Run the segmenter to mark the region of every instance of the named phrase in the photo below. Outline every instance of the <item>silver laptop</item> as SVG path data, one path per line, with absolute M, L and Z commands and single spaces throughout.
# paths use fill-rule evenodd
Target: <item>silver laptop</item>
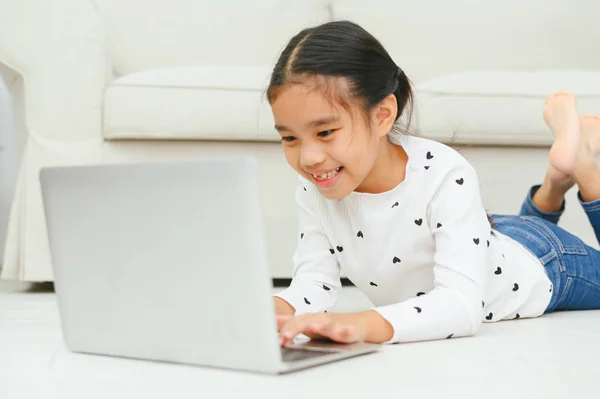
M 251 158 L 219 158 L 180 162 L 44 168 L 40 173 L 56 289 L 64 338 L 68 349 L 78 352 L 271 373 L 289 372 L 372 352 L 380 346 L 368 344 L 345 345 L 317 342 L 295 343 L 280 349 L 272 293 L 272 282 L 267 263 L 265 238 L 259 194 L 258 165 Z

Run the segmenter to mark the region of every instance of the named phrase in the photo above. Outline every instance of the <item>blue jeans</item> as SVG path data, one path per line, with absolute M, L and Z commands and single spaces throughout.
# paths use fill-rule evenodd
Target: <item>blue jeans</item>
M 534 186 L 529 192 L 522 206 L 520 216 L 496 215 L 491 215 L 496 225 L 494 229 L 510 237 L 523 245 L 540 260 L 553 284 L 551 300 L 546 310 L 546 314 L 558 310 L 571 310 L 600 309 L 600 252 L 584 243 L 580 239 L 561 228 L 557 224 L 565 208 L 564 202 L 561 211 L 554 213 L 543 212 L 534 205 L 532 199 L 539 186 Z M 580 202 L 595 232 L 597 240 L 600 244 L 600 199 L 585 204 L 579 195 Z

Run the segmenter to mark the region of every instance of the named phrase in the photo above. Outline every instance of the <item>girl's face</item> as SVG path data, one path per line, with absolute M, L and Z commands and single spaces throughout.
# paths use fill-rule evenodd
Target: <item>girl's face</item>
M 395 118 L 395 113 L 389 104 L 385 104 L 384 109 L 377 107 L 365 118 L 360 112 L 359 105 L 352 103 L 348 110 L 341 105 L 327 99 L 321 90 L 315 89 L 305 84 L 289 84 L 281 89 L 271 105 L 277 130 L 281 136 L 284 150 L 287 161 L 300 175 L 313 182 L 323 196 L 329 199 L 342 199 L 354 191 L 370 191 L 367 187 L 374 184 L 367 179 L 377 161 L 383 140 L 387 143 L 385 136 L 390 130 Z M 395 99 L 388 101 L 395 107 Z

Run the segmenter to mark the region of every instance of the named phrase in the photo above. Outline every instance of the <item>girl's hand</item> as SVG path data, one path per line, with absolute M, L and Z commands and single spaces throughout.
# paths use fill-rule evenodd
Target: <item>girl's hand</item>
M 280 336 L 280 345 L 284 346 L 292 341 L 299 334 L 303 334 L 312 339 L 320 340 L 329 339 L 339 343 L 354 343 L 366 341 L 367 333 L 367 328 L 363 318 L 358 315 L 346 314 L 318 313 L 310 313 L 297 316 L 283 315 L 278 315 L 277 319 Z

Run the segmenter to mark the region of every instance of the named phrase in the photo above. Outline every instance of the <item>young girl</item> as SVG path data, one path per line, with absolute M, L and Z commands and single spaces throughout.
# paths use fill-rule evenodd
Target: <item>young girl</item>
M 361 27 L 349 22 L 333 22 L 299 32 L 284 49 L 274 69 L 267 94 L 288 163 L 300 174 L 296 198 L 298 203 L 300 227 L 291 286 L 275 297 L 282 346 L 299 334 L 342 342 L 407 342 L 475 335 L 482 322 L 534 317 L 557 310 L 600 308 L 600 253 L 556 225 L 564 208 L 563 195 L 576 183 L 580 189 L 579 198 L 600 241 L 600 168 L 593 159 L 600 151 L 600 118 L 578 116 L 575 97 L 568 92 L 549 96 L 543 116 L 556 138 L 549 155 L 551 164 L 543 184 L 530 189 L 519 216 L 493 216 L 491 225 L 482 203 L 477 175 L 472 166 L 453 149 L 437 142 L 400 133 L 398 129 L 400 114 L 411 115 L 412 94 L 409 80 L 378 41 Z M 327 313 L 340 292 L 340 265 L 348 278 L 376 304 L 372 310 L 354 313 Z

